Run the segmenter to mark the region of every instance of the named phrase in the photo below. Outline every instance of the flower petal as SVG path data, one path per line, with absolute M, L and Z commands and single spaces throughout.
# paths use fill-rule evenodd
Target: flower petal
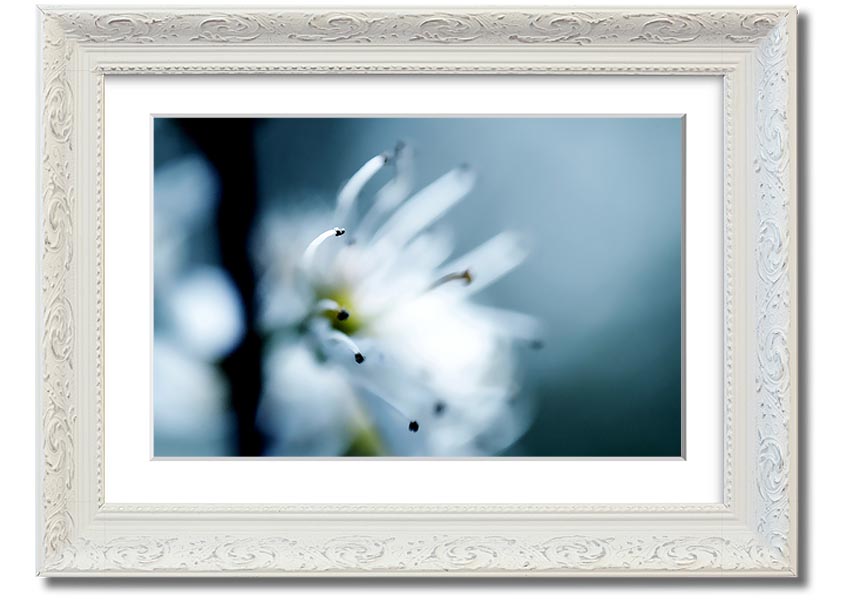
M 514 232 L 502 232 L 479 246 L 465 255 L 445 266 L 441 271 L 445 273 L 451 273 L 469 269 L 472 275 L 472 281 L 470 285 L 460 288 L 464 296 L 472 295 L 486 288 L 520 265 L 528 255 L 528 250 L 518 234 Z
M 393 247 L 397 248 L 405 245 L 421 231 L 433 223 L 471 191 L 475 181 L 474 173 L 469 168 L 461 167 L 449 172 L 416 193 L 396 211 L 378 231 L 374 238 L 374 244 L 388 244 Z

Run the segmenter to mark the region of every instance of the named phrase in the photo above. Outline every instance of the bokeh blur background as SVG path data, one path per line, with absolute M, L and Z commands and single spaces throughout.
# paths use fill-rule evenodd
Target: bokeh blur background
M 252 234 L 265 217 L 283 206 L 332 205 L 341 185 L 369 158 L 404 141 L 415 150 L 416 187 L 421 187 L 461 163 L 471 164 L 479 177 L 470 195 L 443 218 L 452 228 L 458 255 L 469 250 L 499 231 L 509 229 L 524 233 L 531 242 L 529 258 L 519 268 L 482 292 L 482 303 L 533 315 L 543 325 L 543 349 L 518 353 L 523 401 L 528 404 L 528 428 L 502 454 L 506 456 L 679 456 L 682 451 L 681 424 L 683 120 L 677 117 L 535 118 L 160 118 L 154 119 L 154 456 L 257 456 L 269 453 L 267 436 L 257 422 L 264 345 L 257 327 L 257 273 L 251 257 Z M 377 180 L 363 191 L 364 203 L 386 180 Z

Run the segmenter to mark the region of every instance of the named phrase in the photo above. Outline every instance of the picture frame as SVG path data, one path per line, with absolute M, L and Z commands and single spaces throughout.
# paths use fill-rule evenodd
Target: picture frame
M 795 577 L 797 573 L 797 340 L 796 9 L 453 9 L 449 10 L 187 9 L 86 9 L 40 8 L 40 262 L 38 442 L 38 573 L 43 576 L 510 576 Z M 104 161 L 111 149 L 104 144 L 104 91 L 107 78 L 144 75 L 299 74 L 543 74 L 567 77 L 573 74 L 715 76 L 723 79 L 723 268 L 723 366 L 722 503 L 570 504 L 170 504 L 109 502 L 105 495 L 104 394 L 104 313 L 110 309 L 104 298 Z

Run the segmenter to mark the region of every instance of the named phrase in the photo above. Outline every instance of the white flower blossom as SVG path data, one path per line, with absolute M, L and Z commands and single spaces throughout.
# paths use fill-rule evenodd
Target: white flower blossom
M 521 396 L 515 350 L 518 340 L 527 344 L 540 338 L 536 321 L 527 315 L 474 303 L 475 295 L 519 265 L 527 254 L 517 234 L 502 232 L 469 253 L 453 259 L 453 244 L 448 233 L 433 226 L 472 190 L 476 177 L 468 167 L 456 168 L 414 193 L 410 149 L 400 145 L 394 153 L 375 156 L 351 177 L 338 194 L 335 210 L 291 211 L 263 220 L 258 247 L 261 327 L 268 333 L 263 388 L 258 423 L 270 439 L 270 455 L 311 455 L 370 454 L 436 456 L 492 455 L 503 451 L 521 435 L 527 425 L 527 404 Z M 358 206 L 363 188 L 377 173 L 391 167 L 396 172 L 367 208 Z

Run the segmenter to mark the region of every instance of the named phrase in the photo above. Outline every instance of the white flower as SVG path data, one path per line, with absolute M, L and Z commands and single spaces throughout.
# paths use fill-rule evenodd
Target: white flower
M 341 453 L 407 455 L 490 455 L 504 450 L 524 431 L 526 406 L 517 397 L 519 389 L 514 347 L 517 340 L 531 341 L 539 338 L 535 320 L 525 315 L 476 304 L 474 295 L 519 265 L 526 254 L 516 234 L 502 232 L 464 256 L 452 259 L 453 246 L 448 233 L 431 228 L 474 187 L 473 171 L 460 166 L 413 194 L 410 151 L 401 145 L 393 155 L 383 154 L 370 159 L 340 190 L 335 211 L 295 212 L 265 219 L 258 249 L 262 328 L 270 333 L 258 423 L 272 441 L 270 454 L 333 455 Z M 395 175 L 377 194 L 369 210 L 357 211 L 358 196 L 369 180 L 388 165 L 395 166 Z

